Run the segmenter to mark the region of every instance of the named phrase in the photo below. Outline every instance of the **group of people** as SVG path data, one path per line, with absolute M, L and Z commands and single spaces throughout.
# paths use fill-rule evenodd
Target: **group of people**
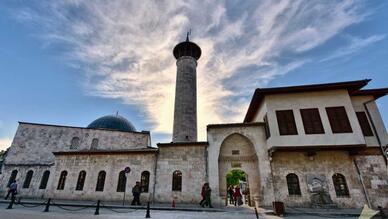
M 229 198 L 229 204 L 234 204 L 235 206 L 239 205 L 239 206 L 243 204 L 242 198 L 242 194 L 238 185 L 234 186 L 230 185 L 227 190 Z

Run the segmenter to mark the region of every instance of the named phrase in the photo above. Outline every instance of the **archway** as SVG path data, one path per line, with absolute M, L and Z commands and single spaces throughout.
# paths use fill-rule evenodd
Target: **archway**
M 251 206 L 252 205 L 250 197 L 250 192 L 249 185 L 248 176 L 243 170 L 239 169 L 231 169 L 226 175 L 226 184 L 228 196 L 228 200 L 226 204 L 226 205 L 239 206 L 243 205 L 247 205 Z M 236 194 L 240 194 L 240 198 L 236 197 L 235 198 Z
M 244 172 L 246 176 L 246 182 L 249 182 L 249 199 L 248 203 L 252 206 L 256 204 L 259 200 L 260 188 L 259 171 L 258 160 L 255 149 L 251 141 L 246 137 L 240 134 L 235 133 L 230 135 L 226 138 L 221 145 L 218 161 L 219 181 L 219 191 L 220 197 L 224 200 L 226 205 L 228 203 L 227 196 L 227 173 L 234 170 L 240 170 Z

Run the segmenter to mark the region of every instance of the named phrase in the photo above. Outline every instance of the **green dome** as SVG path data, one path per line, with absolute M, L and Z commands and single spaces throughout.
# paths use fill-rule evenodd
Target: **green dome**
M 122 131 L 130 132 L 132 131 L 136 131 L 135 127 L 125 118 L 121 116 L 117 115 L 109 115 L 101 117 L 95 120 L 87 126 L 87 128 L 100 129 L 104 129 Z

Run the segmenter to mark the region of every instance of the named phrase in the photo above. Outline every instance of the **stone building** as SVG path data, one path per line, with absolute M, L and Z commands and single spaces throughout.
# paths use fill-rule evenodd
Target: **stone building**
M 213 124 L 207 125 L 207 141 L 197 142 L 196 81 L 196 67 L 202 50 L 187 38 L 185 42 L 178 44 L 173 52 L 177 62 L 177 73 L 173 137 L 170 143 L 158 143 L 156 148 L 151 145 L 150 131 L 137 131 L 129 121 L 119 115 L 105 116 L 94 121 L 87 127 L 74 127 L 20 122 L 11 146 L 4 160 L 0 177 L 0 192 L 5 193 L 10 182 L 16 180 L 19 185 L 19 195 L 23 197 L 86 200 L 122 201 L 125 193 L 131 199 L 131 188 L 137 181 L 141 182 L 142 190 L 141 201 L 188 203 L 199 203 L 202 183 L 209 182 L 212 189 L 212 200 L 217 206 L 226 205 L 226 174 L 233 169 L 243 170 L 247 176 L 250 204 L 269 207 L 273 201 L 283 201 L 286 206 L 323 207 L 361 207 L 365 204 L 375 207 L 388 205 L 387 134 L 375 100 L 388 94 L 388 88 L 376 89 L 362 89 L 370 80 L 259 89 L 255 90 L 243 123 Z

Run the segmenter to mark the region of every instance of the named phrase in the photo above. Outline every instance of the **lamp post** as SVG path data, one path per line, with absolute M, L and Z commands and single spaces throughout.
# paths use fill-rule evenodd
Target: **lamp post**
M 125 175 L 125 179 L 124 190 L 123 201 L 122 205 L 124 206 L 125 202 L 125 198 L 126 190 L 127 178 L 129 177 L 127 177 L 131 170 L 130 167 L 125 167 L 124 170 Z

